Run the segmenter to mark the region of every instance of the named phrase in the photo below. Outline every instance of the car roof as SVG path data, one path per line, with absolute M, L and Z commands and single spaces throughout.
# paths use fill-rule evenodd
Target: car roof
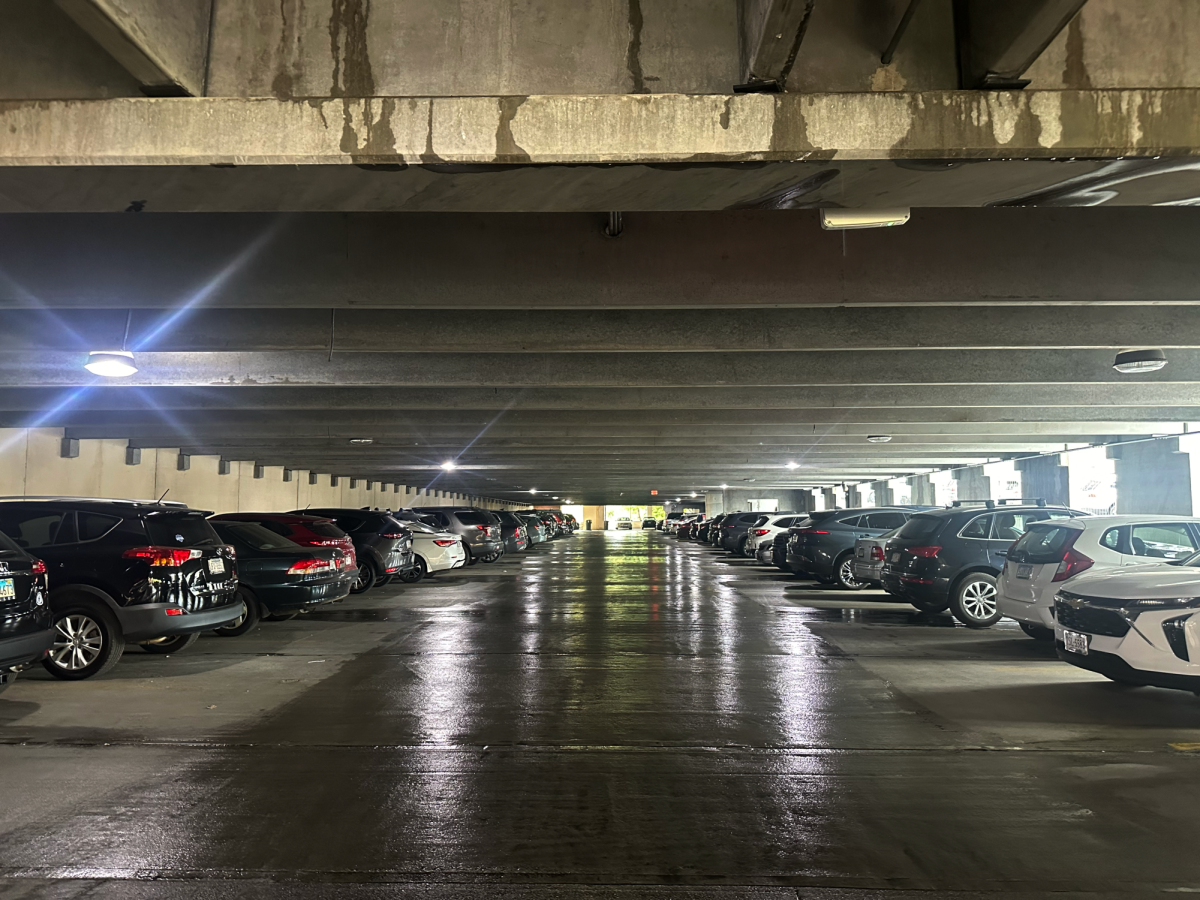
M 85 506 L 102 506 L 144 510 L 190 510 L 186 503 L 175 501 L 164 501 L 145 499 L 122 499 L 79 497 L 54 495 L 26 495 L 24 496 L 8 496 L 0 497 L 0 502 L 7 503 L 67 503 Z
M 1051 521 L 1058 523 L 1076 525 L 1081 529 L 1090 527 L 1105 528 L 1127 524 L 1186 522 L 1200 524 L 1200 517 L 1175 515 L 1129 514 L 1122 515 L 1080 516 L 1065 520 L 1061 519 Z M 1044 523 L 1031 523 L 1039 525 Z
M 333 521 L 327 516 L 293 513 L 241 512 L 223 513 L 210 517 L 215 521 L 253 521 L 264 520 L 277 522 L 285 524 L 325 522 Z
M 1022 512 L 1056 510 L 1066 511 L 1072 513 L 1074 517 L 1085 517 L 1082 512 L 1060 504 L 1048 504 L 1044 505 L 1032 504 L 1007 504 L 992 506 L 977 505 L 967 506 L 956 506 L 926 509 L 919 512 L 920 515 L 946 516 L 959 515 L 974 516 L 1002 512 Z

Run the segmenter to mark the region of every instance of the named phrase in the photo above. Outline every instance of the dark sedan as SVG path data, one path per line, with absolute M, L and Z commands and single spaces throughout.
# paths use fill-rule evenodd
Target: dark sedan
M 323 508 L 292 511 L 297 514 L 314 515 L 332 519 L 353 541 L 358 567 L 358 577 L 350 593 L 363 593 L 378 584 L 384 585 L 395 575 L 409 571 L 416 566 L 412 534 L 398 520 L 387 514 L 360 509 Z
M 253 522 L 213 521 L 212 525 L 221 539 L 234 548 L 238 562 L 238 593 L 245 606 L 243 617 L 215 631 L 222 636 L 237 636 L 249 631 L 262 617 L 289 618 L 316 605 L 343 599 L 348 596 L 357 579 L 358 571 L 344 551 L 338 548 L 309 547 L 301 546 Z
M 54 644 L 54 634 L 48 596 L 46 565 L 19 547 L 5 535 L 0 534 L 0 693 L 12 682 L 20 670 L 46 658 Z

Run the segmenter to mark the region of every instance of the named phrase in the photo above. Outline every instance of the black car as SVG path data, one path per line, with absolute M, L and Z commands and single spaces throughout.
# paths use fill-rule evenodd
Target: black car
M 491 511 L 493 516 L 499 521 L 506 553 L 514 553 L 523 551 L 529 547 L 529 541 L 528 530 L 525 522 L 513 513 L 501 510 L 502 511 Z
M 358 575 L 350 593 L 362 593 L 377 585 L 386 585 L 393 576 L 410 571 L 416 566 L 412 534 L 400 521 L 385 513 L 371 510 L 338 508 L 321 508 L 317 509 L 293 510 L 295 514 L 328 517 L 351 538 L 356 552 Z
M 467 552 L 467 566 L 474 565 L 477 561 L 494 562 L 504 553 L 505 547 L 499 519 L 490 511 L 473 507 L 413 507 L 414 511 L 426 518 L 429 524 L 460 536 Z
M 794 572 L 849 590 L 859 590 L 863 585 L 855 579 L 852 568 L 855 541 L 859 538 L 877 536 L 903 525 L 914 513 L 916 509 L 900 507 L 857 508 L 811 512 L 808 521 L 790 529 L 787 547 L 787 561 Z
M 46 564 L 20 548 L 5 535 L 0 534 L 0 693 L 14 681 L 19 671 L 46 658 L 55 642 L 51 611 L 48 602 Z
M 222 636 L 236 636 L 251 630 L 260 618 L 269 616 L 276 620 L 289 618 L 316 605 L 346 598 L 357 580 L 358 572 L 346 552 L 338 548 L 302 546 L 256 523 L 248 522 L 211 520 L 217 535 L 235 550 L 238 563 L 238 591 L 246 609 L 240 618 L 216 631 Z
M 49 599 L 56 631 L 54 647 L 43 664 L 56 677 L 75 681 L 106 672 L 120 659 L 127 642 L 138 643 L 151 653 L 174 653 L 192 644 L 201 632 L 224 626 L 242 615 L 234 556 L 209 524 L 205 512 L 172 502 L 43 498 L 0 501 L 0 529 L 20 547 L 45 561 L 50 588 Z
M 970 626 L 981 627 L 992 624 L 1000 617 L 996 605 L 996 581 L 1011 545 L 1023 534 L 1030 522 L 1083 516 L 1087 514 L 1040 501 L 1010 503 L 987 501 L 975 504 L 957 503 L 948 508 L 916 513 L 885 546 L 881 578 L 884 589 L 924 611 L 937 612 L 950 608 L 958 620 Z
M 706 543 L 713 544 L 718 544 L 723 522 L 730 514 L 719 514 L 707 522 L 707 527 L 702 527 L 699 536 L 699 540 Z

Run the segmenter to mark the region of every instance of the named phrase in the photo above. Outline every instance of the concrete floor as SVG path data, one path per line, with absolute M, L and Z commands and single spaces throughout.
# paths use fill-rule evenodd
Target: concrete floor
M 1006 626 L 975 633 L 871 593 L 842 594 L 659 533 L 595 533 L 558 541 L 522 558 L 405 586 L 391 586 L 287 623 L 267 623 L 241 640 L 207 637 L 184 654 L 164 659 L 132 650 L 110 677 L 69 685 L 32 671 L 0 699 L 0 898 L 235 897 L 673 898 L 896 898 L 993 894 L 1066 897 L 1200 892 L 1200 699 L 1157 689 L 1124 690 L 1054 660 L 1052 651 Z

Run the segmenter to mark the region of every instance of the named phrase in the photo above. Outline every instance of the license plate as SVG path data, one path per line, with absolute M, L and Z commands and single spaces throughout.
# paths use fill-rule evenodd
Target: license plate
M 1090 637 L 1085 634 L 1064 630 L 1063 635 L 1064 647 L 1067 651 L 1081 655 L 1088 655 Z
M 900 552 L 893 552 L 891 555 L 891 562 L 895 563 L 899 561 L 901 556 Z
M 1033 566 L 1030 564 L 1022 564 L 1017 567 L 1016 577 L 1020 579 L 1030 579 L 1032 574 Z
M 219 558 L 208 559 L 208 569 L 211 574 L 224 574 L 225 570 L 224 559 Z
M 11 578 L 0 579 L 0 600 L 14 600 L 16 597 L 14 583 Z

